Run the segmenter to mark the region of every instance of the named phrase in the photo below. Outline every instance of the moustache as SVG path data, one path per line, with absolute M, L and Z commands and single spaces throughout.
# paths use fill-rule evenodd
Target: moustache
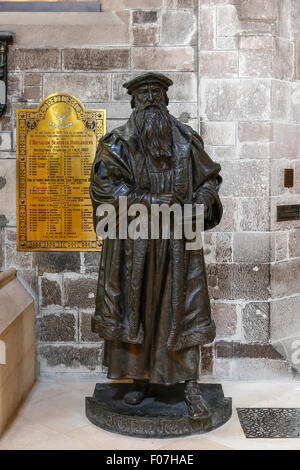
M 137 107 L 136 108 L 137 111 L 142 111 L 151 108 L 156 108 L 162 110 L 168 111 L 166 105 L 154 103 L 145 103 L 144 105 L 140 105 Z

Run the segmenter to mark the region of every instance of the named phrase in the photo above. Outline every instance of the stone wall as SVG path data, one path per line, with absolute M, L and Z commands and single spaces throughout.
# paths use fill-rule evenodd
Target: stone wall
M 94 306 L 99 258 L 95 253 L 16 253 L 15 178 L 15 109 L 37 106 L 41 99 L 54 92 L 63 91 L 73 94 L 89 108 L 107 108 L 108 131 L 126 121 L 131 111 L 128 97 L 121 86 L 126 79 L 146 69 L 165 72 L 175 82 L 169 93 L 171 113 L 201 132 L 209 154 L 222 165 L 223 184 L 221 195 L 225 210 L 221 225 L 204 236 L 209 285 L 218 335 L 215 344 L 202 348 L 201 375 L 238 379 L 292 378 L 290 368 L 270 343 L 270 306 L 280 312 L 276 298 L 286 297 L 286 281 L 293 301 L 297 289 L 299 236 L 297 223 L 278 225 L 275 221 L 275 206 L 278 200 L 296 200 L 300 186 L 297 172 L 299 152 L 296 135 L 300 114 L 297 108 L 299 71 L 295 70 L 294 50 L 299 26 L 297 0 L 240 0 L 154 0 L 111 2 L 103 0 L 103 13 L 81 16 L 68 15 L 65 26 L 57 25 L 55 14 L 31 18 L 5 16 L 0 19 L 1 28 L 17 32 L 15 42 L 9 53 L 9 108 L 0 125 L 0 218 L 2 245 L 0 260 L 2 268 L 17 267 L 19 278 L 36 299 L 40 373 L 47 374 L 70 372 L 99 374 L 102 370 L 101 364 L 102 344 L 90 330 L 90 318 Z M 296 184 L 292 190 L 283 189 L 283 167 L 296 167 Z M 290 316 L 296 315 L 290 303 L 288 307 Z M 274 300 L 270 301 L 271 293 L 271 274 Z M 290 282 L 285 275 L 292 272 Z
M 296 2 L 284 1 L 218 1 L 202 0 L 199 12 L 201 41 L 199 50 L 200 100 L 201 133 L 212 157 L 221 163 L 224 182 L 221 193 L 225 209 L 224 220 L 214 233 L 206 234 L 208 259 L 212 262 L 208 268 L 211 295 L 214 300 L 214 312 L 220 338 L 216 345 L 208 347 L 214 357 L 214 373 L 222 377 L 255 378 L 285 377 L 288 373 L 288 366 L 281 359 L 270 343 L 270 332 L 276 328 L 270 315 L 271 296 L 275 296 L 281 283 L 281 297 L 299 292 L 299 268 L 295 267 L 292 275 L 290 262 L 296 264 L 298 260 L 286 261 L 286 265 L 276 262 L 290 257 L 288 252 L 283 253 L 282 245 L 288 245 L 289 230 L 293 230 L 289 238 L 295 245 L 299 239 L 299 222 L 289 224 L 276 223 L 276 205 L 280 202 L 296 201 L 299 176 L 296 170 L 296 186 L 289 190 L 283 188 L 283 169 L 295 166 L 299 151 L 299 137 L 297 140 L 297 123 L 291 123 L 290 107 L 292 88 L 291 83 L 295 78 L 294 45 L 293 27 L 297 23 Z M 286 312 L 281 307 L 281 318 L 275 321 L 279 328 Z M 290 303 L 288 316 L 296 315 Z

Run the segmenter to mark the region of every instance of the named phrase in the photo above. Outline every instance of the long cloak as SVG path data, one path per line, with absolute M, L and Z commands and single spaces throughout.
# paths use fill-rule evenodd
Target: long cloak
M 152 382 L 168 384 L 197 378 L 199 358 L 198 345 L 212 342 L 215 336 L 215 326 L 211 316 L 203 253 L 202 249 L 189 251 L 185 249 L 185 240 L 116 239 L 106 239 L 103 243 L 96 300 L 96 310 L 92 322 L 92 330 L 105 339 L 104 364 L 108 366 L 108 377 L 116 379 L 125 378 L 148 379 Z M 189 127 L 172 117 L 172 159 L 153 159 L 145 153 L 132 115 L 128 122 L 102 138 L 99 145 L 92 170 L 90 191 L 94 209 L 95 229 L 100 218 L 95 214 L 99 204 L 108 203 L 113 204 L 118 214 L 118 196 L 127 196 L 129 205 L 133 203 L 144 203 L 149 209 L 157 193 L 175 191 L 184 201 L 206 203 L 205 229 L 211 228 L 218 224 L 222 215 L 222 206 L 218 196 L 218 189 L 221 182 L 220 165 L 212 161 L 203 149 L 202 138 Z

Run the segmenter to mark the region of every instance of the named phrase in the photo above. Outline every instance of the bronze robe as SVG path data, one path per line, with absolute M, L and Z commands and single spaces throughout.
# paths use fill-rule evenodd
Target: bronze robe
M 215 336 L 215 326 L 211 318 L 204 260 L 202 249 L 190 251 L 185 249 L 185 240 L 169 240 L 130 240 L 104 240 L 100 265 L 96 302 L 96 311 L 92 321 L 92 330 L 105 339 L 104 364 L 108 366 L 108 377 L 114 379 L 132 378 L 137 379 L 149 379 L 151 383 L 172 384 L 198 377 L 199 345 L 212 342 Z M 129 203 L 144 203 L 149 209 L 157 193 L 175 191 L 184 201 L 205 203 L 207 210 L 204 229 L 211 228 L 218 224 L 222 215 L 222 207 L 218 195 L 220 165 L 212 161 L 204 151 L 201 137 L 189 127 L 172 117 L 172 158 L 153 159 L 144 152 L 132 114 L 128 122 L 102 138 L 99 145 L 92 170 L 90 194 L 93 202 L 95 229 L 98 222 L 96 210 L 100 203 L 112 203 L 118 210 L 118 196 L 127 196 Z

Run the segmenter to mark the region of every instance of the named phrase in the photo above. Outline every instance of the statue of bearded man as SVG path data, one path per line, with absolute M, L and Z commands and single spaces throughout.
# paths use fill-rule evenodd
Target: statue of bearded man
M 186 250 L 186 239 L 174 239 L 171 229 L 170 239 L 105 239 L 103 243 L 96 300 L 96 311 L 92 321 L 92 330 L 105 339 L 104 364 L 108 369 L 108 379 L 133 379 L 132 388 L 124 397 L 126 403 L 132 405 L 138 404 L 144 399 L 149 382 L 166 386 L 185 381 L 185 399 L 190 417 L 196 419 L 207 417 L 209 413 L 206 403 L 197 386 L 199 366 L 199 346 L 214 341 L 215 327 L 211 315 L 203 253 L 203 249 Z M 150 72 L 137 76 L 123 85 L 131 96 L 132 113 L 126 124 L 113 130 L 101 139 L 92 169 L 90 192 L 93 204 L 95 229 L 101 217 L 97 215 L 98 205 L 110 203 L 115 206 L 118 221 L 119 196 L 127 196 L 128 207 L 134 203 L 145 204 L 150 213 L 151 204 L 205 204 L 205 230 L 218 225 L 222 215 L 222 206 L 217 193 L 222 179 L 219 175 L 220 165 L 212 161 L 204 150 L 202 138 L 190 127 L 180 122 L 169 114 L 167 91 L 173 82 L 164 75 Z

